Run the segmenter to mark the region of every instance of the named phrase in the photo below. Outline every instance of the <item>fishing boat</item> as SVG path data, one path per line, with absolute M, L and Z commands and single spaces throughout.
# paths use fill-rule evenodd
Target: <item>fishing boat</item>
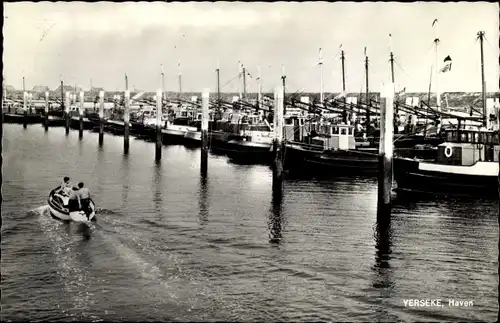
M 469 195 L 498 196 L 498 183 L 499 165 L 498 156 L 500 149 L 498 131 L 481 128 L 476 130 L 470 129 L 445 129 L 446 141 L 438 146 L 438 157 L 432 161 L 398 157 L 394 157 L 394 177 L 397 186 L 396 190 L 435 194 L 440 193 L 458 195 Z
M 368 148 L 356 148 L 354 136 L 354 125 L 342 124 L 327 125 L 321 125 L 321 131 L 315 136 L 310 139 L 311 144 L 289 143 L 285 143 L 285 168 L 291 171 L 315 172 L 321 174 L 330 174 L 352 172 L 359 174 L 375 174 L 377 170 L 378 160 L 378 156 L 376 150 Z
M 64 221 L 77 221 L 81 222 L 85 219 L 89 219 L 91 221 L 96 221 L 95 214 L 96 206 L 92 199 L 90 199 L 89 208 L 88 212 L 90 213 L 88 218 L 83 210 L 70 212 L 68 208 L 65 204 L 64 197 L 56 193 L 61 187 L 57 187 L 49 193 L 48 201 L 49 209 L 51 216 Z
M 239 129 L 239 136 L 228 141 L 226 145 L 225 151 L 230 160 L 240 163 L 246 163 L 251 164 L 255 163 L 262 164 L 268 164 L 272 162 L 273 156 L 272 149 L 273 145 L 272 130 L 270 125 L 267 120 L 261 121 L 261 116 L 255 113 L 250 115 L 243 114 L 240 116 Z

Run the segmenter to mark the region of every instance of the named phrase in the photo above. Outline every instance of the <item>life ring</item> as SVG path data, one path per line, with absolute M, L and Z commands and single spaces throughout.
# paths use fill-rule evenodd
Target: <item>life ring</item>
M 444 154 L 447 158 L 450 158 L 452 155 L 452 147 L 449 145 L 448 145 L 445 147 Z

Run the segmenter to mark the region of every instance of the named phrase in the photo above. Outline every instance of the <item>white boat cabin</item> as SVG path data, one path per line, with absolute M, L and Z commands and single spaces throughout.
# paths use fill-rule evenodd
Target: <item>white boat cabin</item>
M 468 166 L 473 165 L 479 161 L 483 161 L 498 162 L 498 156 L 500 149 L 498 131 L 486 130 L 458 129 L 447 129 L 445 132 L 445 142 L 438 146 L 437 163 L 442 164 Z
M 348 150 L 355 149 L 356 147 L 354 135 L 354 125 L 340 124 L 328 125 L 330 124 L 320 125 L 320 135 L 312 138 L 312 144 L 316 145 L 321 146 L 326 150 Z

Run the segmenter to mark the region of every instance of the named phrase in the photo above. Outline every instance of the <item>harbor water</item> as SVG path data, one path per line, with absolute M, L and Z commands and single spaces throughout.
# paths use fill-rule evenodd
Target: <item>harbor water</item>
M 319 179 L 285 179 L 282 199 L 273 198 L 271 169 L 264 165 L 234 165 L 224 156 L 209 155 L 207 178 L 200 177 L 200 150 L 176 146 L 164 146 L 160 163 L 154 161 L 154 144 L 131 138 L 129 156 L 123 155 L 123 138 L 106 134 L 103 147 L 98 147 L 98 134 L 85 131 L 82 141 L 73 129 L 66 138 L 63 128 L 52 128 L 47 132 L 39 125 L 23 126 L 4 124 L 3 145 L 3 185 L 1 258 L 2 320 L 99 321 L 319 321 L 427 321 L 432 320 L 473 321 L 495 321 L 498 313 L 498 202 L 485 200 L 395 198 L 388 234 L 381 238 L 376 225 L 377 183 L 373 179 L 353 178 Z M 97 222 L 88 229 L 73 223 L 64 223 L 51 218 L 46 204 L 49 191 L 59 185 L 63 176 L 70 176 L 73 183 L 84 181 L 98 207 Z M 441 299 L 443 307 L 404 306 L 409 299 Z M 474 302 L 472 306 L 449 306 L 449 299 Z

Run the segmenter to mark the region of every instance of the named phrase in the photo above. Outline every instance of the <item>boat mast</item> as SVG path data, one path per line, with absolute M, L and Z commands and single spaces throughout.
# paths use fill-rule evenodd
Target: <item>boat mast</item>
M 241 82 L 242 74 L 242 65 L 240 61 L 238 61 L 238 76 Z M 241 101 L 242 99 L 242 93 L 241 84 L 240 82 L 239 89 L 239 97 Z
M 258 94 L 257 107 L 260 108 L 261 108 L 262 104 L 262 90 L 261 77 L 260 66 L 257 66 L 257 70 L 258 74 L 257 78 L 258 80 Z
M 125 74 L 125 90 L 128 90 L 128 77 L 126 73 Z
M 242 64 L 243 68 L 242 66 L 243 80 L 243 100 L 246 100 L 246 69 Z
M 390 51 L 390 56 L 391 74 L 391 80 L 394 87 L 395 89 L 395 82 L 394 63 L 393 46 L 392 39 L 392 35 L 390 34 L 389 33 Z M 397 116 L 399 111 L 397 102 L 396 101 L 396 106 L 395 113 Z
M 165 88 L 164 85 L 164 71 L 162 63 L 161 65 L 161 86 L 162 98 L 164 95 Z M 158 119 L 158 114 L 160 114 L 161 115 L 163 111 L 162 110 L 162 104 L 159 105 L 159 109 L 160 110 L 156 111 L 157 115 L 157 121 Z M 163 97 L 162 100 L 163 102 Z M 161 103 L 163 103 L 162 101 Z
M 344 112 L 343 117 L 343 122 L 346 123 L 347 123 L 347 116 L 346 97 L 345 76 L 345 65 L 344 67 L 345 62 L 345 58 L 343 49 L 343 45 L 341 45 L 341 55 L 342 73 L 343 93 Z
M 365 48 L 364 52 L 365 56 L 365 67 L 366 87 L 366 128 L 368 131 L 368 127 L 370 124 L 370 107 L 369 88 L 369 83 L 368 62 L 369 62 L 367 54 L 366 47 Z
M 282 65 L 282 77 L 283 95 L 283 116 L 286 115 L 286 103 L 285 99 L 286 87 L 285 88 L 286 82 L 286 78 L 284 65 Z
M 219 111 L 220 109 L 221 104 L 220 99 L 220 73 L 219 62 L 217 62 L 216 77 L 217 75 L 217 96 L 218 106 L 217 104 Z
M 65 107 L 64 92 L 64 85 L 62 77 L 61 78 L 60 82 L 61 84 L 61 103 L 62 109 L 64 112 Z
M 180 60 L 178 63 L 179 72 L 178 73 L 178 77 L 179 93 L 179 97 L 181 96 L 182 90 L 182 75 L 180 67 Z
M 436 33 L 434 41 L 435 45 L 435 61 L 436 83 L 436 105 L 439 116 L 439 128 L 441 128 L 442 124 L 442 117 L 440 113 L 441 111 L 441 94 L 439 86 L 439 42 L 440 42 L 438 30 L 438 29 L 436 25 L 435 33 Z M 433 23 L 433 27 L 438 21 L 436 18 Z
M 322 50 L 320 47 L 319 52 L 319 64 L 318 62 L 320 69 L 320 101 L 323 105 L 324 101 L 323 84 L 323 61 L 322 54 Z
M 484 31 L 479 31 L 477 35 L 480 41 L 480 46 L 481 64 L 482 86 L 482 96 L 483 118 L 483 127 L 487 127 L 489 122 L 488 121 L 489 119 L 487 115 L 486 102 L 486 86 L 484 70 L 484 60 L 483 47 Z

